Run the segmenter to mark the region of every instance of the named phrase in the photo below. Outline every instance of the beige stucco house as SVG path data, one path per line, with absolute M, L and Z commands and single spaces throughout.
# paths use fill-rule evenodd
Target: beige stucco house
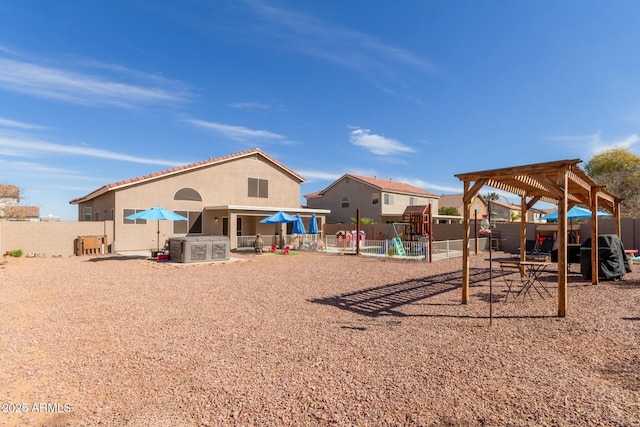
M 332 211 L 327 217 L 327 223 L 352 223 L 351 218 L 356 218 L 356 210 L 360 209 L 361 218 L 371 218 L 377 223 L 389 223 L 402 221 L 403 213 L 407 206 L 418 206 L 430 205 L 433 212 L 437 213 L 439 196 L 435 194 L 409 184 L 394 181 L 351 174 L 346 174 L 323 190 L 305 195 L 308 207 L 316 209 L 326 209 Z
M 110 184 L 105 185 L 86 195 L 69 202 L 78 205 L 79 221 L 113 220 L 113 251 L 148 250 L 156 247 L 158 225 L 161 247 L 170 236 L 230 236 L 230 249 L 251 245 L 256 234 L 268 236 L 287 232 L 287 224 L 263 224 L 259 221 L 280 210 L 295 216 L 298 212 L 308 227 L 310 216 L 315 213 L 321 231 L 328 210 L 304 208 L 300 206 L 300 184 L 305 181 L 303 177 L 259 149 L 252 149 Z M 162 221 L 126 220 L 127 216 L 155 206 L 161 206 L 188 218 L 188 221 Z
M 501 200 L 491 200 L 492 212 L 492 221 L 505 222 L 510 222 L 519 221 L 521 213 L 521 208 L 518 204 L 507 203 Z M 456 208 L 462 215 L 463 207 L 463 194 L 441 195 L 439 202 L 440 207 L 451 207 Z M 471 204 L 471 211 L 472 219 L 476 212 L 480 220 L 484 214 L 488 214 L 487 201 L 482 197 L 475 197 Z M 534 208 L 527 209 L 527 222 L 534 222 L 538 220 L 540 216 L 545 214 L 542 210 Z
M 463 194 L 449 194 L 445 195 L 441 195 L 439 201 L 439 208 L 455 208 L 458 212 L 461 217 L 464 205 L 463 202 Z M 487 213 L 487 208 L 486 201 L 481 197 L 475 197 L 471 205 L 471 212 L 472 216 L 477 212 L 479 217 Z

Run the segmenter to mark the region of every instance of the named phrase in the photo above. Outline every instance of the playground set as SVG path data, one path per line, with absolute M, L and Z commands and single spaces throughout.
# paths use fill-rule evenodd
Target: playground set
M 389 241 L 387 251 L 393 249 L 396 255 L 405 256 L 407 255 L 403 242 L 410 242 L 409 248 L 412 253 L 423 253 L 425 258 L 429 258 L 430 263 L 432 259 L 432 214 L 430 205 L 422 206 L 407 206 L 403 214 L 402 222 L 392 222 L 386 237 Z

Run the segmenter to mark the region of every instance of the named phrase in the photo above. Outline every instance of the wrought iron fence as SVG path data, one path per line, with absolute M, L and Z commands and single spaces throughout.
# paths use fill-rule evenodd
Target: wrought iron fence
M 361 239 L 359 248 L 360 254 L 364 256 L 389 257 L 428 261 L 429 257 L 428 251 L 429 247 L 427 242 L 414 242 L 386 240 L 375 240 Z M 288 246 L 293 250 L 319 251 L 339 254 L 356 253 L 356 239 L 339 238 L 335 236 L 328 236 L 321 238 L 317 235 L 310 235 L 286 235 L 284 245 Z M 431 247 L 433 260 L 447 259 L 451 258 L 462 257 L 463 253 L 463 240 L 448 240 L 446 241 L 433 241 Z M 237 249 L 253 248 L 256 236 L 237 236 Z M 488 238 L 478 238 L 478 251 L 488 250 Z M 265 246 L 279 245 L 280 243 L 274 241 L 274 236 L 262 236 Z M 476 242 L 473 238 L 470 242 L 470 252 L 474 254 Z

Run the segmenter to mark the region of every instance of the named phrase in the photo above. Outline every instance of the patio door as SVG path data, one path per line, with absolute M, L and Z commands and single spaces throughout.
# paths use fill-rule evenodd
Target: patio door
M 227 217 L 223 217 L 222 220 L 222 235 L 225 236 L 229 236 L 229 218 Z

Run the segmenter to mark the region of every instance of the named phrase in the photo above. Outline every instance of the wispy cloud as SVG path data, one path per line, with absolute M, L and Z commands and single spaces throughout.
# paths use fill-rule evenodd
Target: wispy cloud
M 549 137 L 548 140 L 564 142 L 578 146 L 582 148 L 587 147 L 593 155 L 613 148 L 628 148 L 640 141 L 640 137 L 636 134 L 627 135 L 616 140 L 605 140 L 602 136 L 602 131 L 598 131 L 593 134 L 583 135 L 566 135 Z
M 353 145 L 363 147 L 375 154 L 383 156 L 405 152 L 410 153 L 415 151 L 414 149 L 399 142 L 399 141 L 376 134 L 372 134 L 369 129 L 356 128 L 350 132 L 350 140 Z
M 238 103 L 233 103 L 228 105 L 230 108 L 246 110 L 268 110 L 269 106 L 266 104 L 258 102 L 236 102 Z
M 81 171 L 77 171 L 66 168 L 58 168 L 49 166 L 41 163 L 35 162 L 22 161 L 0 160 L 0 168 L 6 173 L 16 172 L 18 174 L 22 174 L 26 171 L 29 171 L 30 176 L 46 177 L 46 179 L 49 183 L 52 179 L 60 179 L 71 180 L 75 182 L 79 181 L 96 182 L 103 182 L 105 177 L 99 176 L 94 176 Z M 41 182 L 45 185 L 45 180 Z
M 58 65 L 43 65 L 22 57 L 18 59 L 5 55 L 0 57 L 0 90 L 4 90 L 81 105 L 109 105 L 127 108 L 139 105 L 184 101 L 187 92 L 183 84 L 154 75 L 136 72 L 112 65 L 98 67 L 96 62 L 90 63 L 94 66 L 86 70 L 88 63 L 82 64 L 82 71 L 74 70 Z M 0 53 L 7 53 L 1 49 Z M 78 61 L 75 66 L 81 65 Z M 126 81 L 126 79 L 138 81 Z
M 462 183 L 459 187 L 444 185 L 437 184 L 423 180 L 418 178 L 404 177 L 397 177 L 393 180 L 397 181 L 402 182 L 427 190 L 437 193 L 463 193 L 463 188 Z
M 4 118 L 0 116 L 0 127 L 14 128 L 24 130 L 32 130 L 49 129 L 43 126 L 22 122 Z
M 321 171 L 315 170 L 298 170 L 299 173 L 310 182 L 315 181 L 334 181 L 341 177 L 344 174 L 338 173 L 333 173 L 320 170 Z
M 171 160 L 148 158 L 139 157 L 121 153 L 81 146 L 77 146 L 65 145 L 43 141 L 9 137 L 0 135 L 0 151 L 6 155 L 18 157 L 37 157 L 44 154 L 53 154 L 79 156 L 107 159 L 134 163 L 170 166 L 178 166 L 185 163 Z
M 263 28 L 269 36 L 276 37 L 286 44 L 289 48 L 344 66 L 364 71 L 378 70 L 388 74 L 397 66 L 409 66 L 429 72 L 436 72 L 437 68 L 430 62 L 404 49 L 386 44 L 364 33 L 323 22 L 313 17 L 268 4 L 259 0 L 246 0 L 245 2 L 253 13 L 267 25 Z
M 185 119 L 182 121 L 201 128 L 213 131 L 231 139 L 239 141 L 244 141 L 254 139 L 261 139 L 276 140 L 282 142 L 286 142 L 287 138 L 282 135 L 265 130 L 255 130 L 242 126 L 228 125 L 216 122 L 207 121 L 196 119 Z

